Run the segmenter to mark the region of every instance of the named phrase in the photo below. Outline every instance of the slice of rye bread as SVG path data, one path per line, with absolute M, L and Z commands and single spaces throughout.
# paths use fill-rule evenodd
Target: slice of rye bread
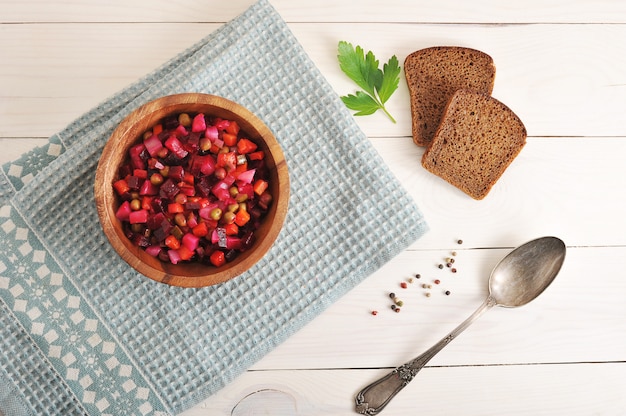
M 439 127 L 430 146 L 423 155 L 422 164 L 425 169 L 447 181 L 477 200 L 483 199 L 521 150 L 526 143 L 527 131 L 521 120 L 510 108 L 491 96 L 470 90 L 458 90 L 451 98 L 445 110 Z
M 495 77 L 495 66 L 492 58 L 484 52 L 469 48 L 454 46 L 439 46 L 419 50 L 408 55 L 404 63 L 405 76 L 409 92 L 412 118 L 412 131 L 413 141 L 420 146 L 428 146 L 432 139 L 439 124 L 446 104 L 457 89 L 471 89 L 487 94 L 491 94 L 493 89 Z

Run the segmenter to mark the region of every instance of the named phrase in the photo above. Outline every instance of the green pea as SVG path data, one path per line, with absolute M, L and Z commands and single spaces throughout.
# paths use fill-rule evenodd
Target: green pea
M 163 175 L 162 175 L 159 173 L 155 173 L 150 176 L 150 181 L 153 185 L 157 186 L 162 184 L 164 180 Z
M 182 213 L 177 213 L 174 218 L 174 222 L 179 226 L 181 227 L 185 227 L 187 224 L 187 220 L 184 214 Z
M 140 210 L 141 208 L 141 201 L 138 199 L 133 199 L 132 201 L 131 199 L 130 206 L 131 210 L 136 211 Z
M 192 122 L 190 116 L 186 113 L 181 113 L 178 117 L 178 119 L 179 123 L 185 127 L 186 127 L 190 126 Z
M 211 219 L 218 221 L 222 216 L 222 209 L 218 208 L 213 208 L 215 209 L 211 210 L 210 215 Z

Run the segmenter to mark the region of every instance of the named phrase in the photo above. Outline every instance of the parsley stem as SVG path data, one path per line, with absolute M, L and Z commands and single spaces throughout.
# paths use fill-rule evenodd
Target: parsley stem
M 394 124 L 397 123 L 393 116 L 391 115 L 383 105 L 381 108 L 383 111 L 390 119 Z
M 379 107 L 388 117 L 395 125 L 397 123 L 395 119 L 388 111 L 378 96 L 372 96 L 372 97 L 375 101 Z

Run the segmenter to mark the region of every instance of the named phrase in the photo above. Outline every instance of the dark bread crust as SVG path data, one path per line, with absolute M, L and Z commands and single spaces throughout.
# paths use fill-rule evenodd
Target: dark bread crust
M 519 117 L 508 107 L 496 99 L 488 95 L 469 90 L 458 90 L 451 98 L 445 110 L 441 122 L 429 147 L 423 155 L 422 164 L 425 169 L 442 178 L 477 200 L 483 199 L 488 193 L 526 143 L 527 131 Z
M 471 89 L 487 94 L 491 94 L 495 79 L 495 66 L 492 58 L 484 52 L 469 48 L 454 46 L 439 46 L 419 50 L 408 55 L 404 63 L 405 76 L 410 96 L 412 119 L 412 131 L 413 141 L 420 146 L 428 146 L 432 139 L 439 124 L 446 104 L 457 89 Z

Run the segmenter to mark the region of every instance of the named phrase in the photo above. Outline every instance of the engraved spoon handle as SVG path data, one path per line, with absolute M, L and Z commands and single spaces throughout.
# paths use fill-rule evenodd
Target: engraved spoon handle
M 363 388 L 357 395 L 355 399 L 356 405 L 355 409 L 357 413 L 367 415 L 377 415 L 391 400 L 396 394 L 412 381 L 415 376 L 435 355 L 488 310 L 496 305 L 496 301 L 490 294 L 480 307 L 464 321 L 447 335 L 419 356 L 408 362 L 396 368 L 388 374 L 376 381 Z

